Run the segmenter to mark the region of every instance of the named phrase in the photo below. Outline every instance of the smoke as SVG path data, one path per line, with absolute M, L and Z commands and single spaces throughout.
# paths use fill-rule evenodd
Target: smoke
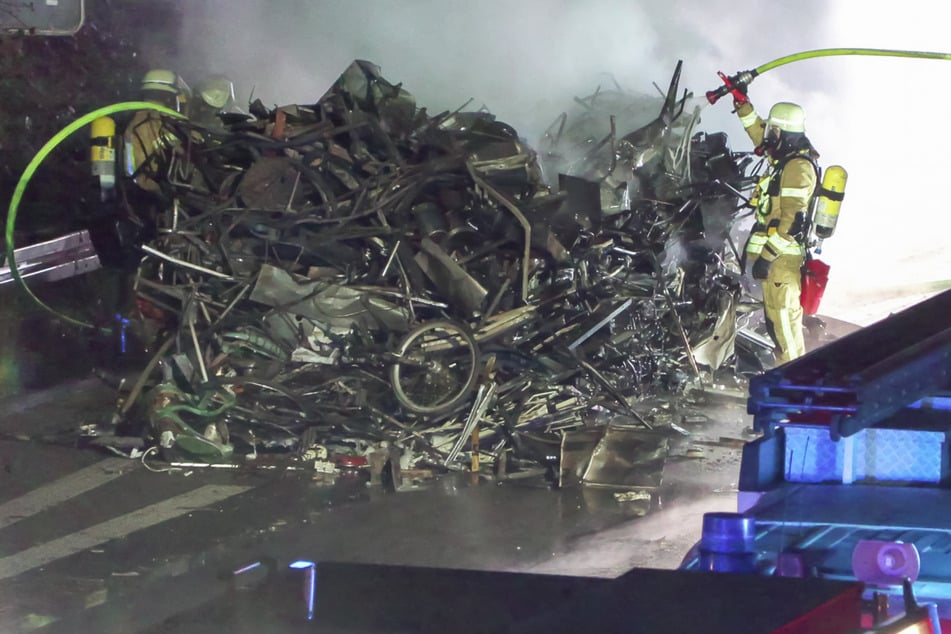
M 240 103 L 252 93 L 267 105 L 315 102 L 353 58 L 367 59 L 379 65 L 388 81 L 401 82 L 431 112 L 455 109 L 471 98 L 473 109 L 484 105 L 532 142 L 578 97 L 617 83 L 627 91 L 656 94 L 653 83 L 665 88 L 678 59 L 684 59 L 682 86 L 699 95 L 717 85 L 716 73 L 750 69 L 781 56 L 810 49 L 851 47 L 947 51 L 946 23 L 951 8 L 926 0 L 841 0 L 789 0 L 745 5 L 719 0 L 698 3 L 687 0 L 523 0 L 517 3 L 500 0 L 285 0 L 270 2 L 243 0 L 182 0 L 185 16 L 178 66 L 190 79 L 206 72 L 226 72 L 236 81 Z M 807 132 L 820 152 L 822 165 L 842 164 L 850 174 L 840 225 L 820 256 L 833 267 L 823 312 L 848 321 L 858 298 L 898 285 L 951 278 L 942 239 L 951 227 L 943 190 L 948 152 L 944 145 L 941 107 L 951 100 L 951 61 L 857 57 L 829 58 L 801 61 L 763 74 L 749 92 L 761 113 L 780 100 L 799 102 L 807 111 Z M 727 132 L 736 151 L 750 146 L 726 99 L 704 109 L 700 130 Z M 866 310 L 865 322 L 885 315 Z

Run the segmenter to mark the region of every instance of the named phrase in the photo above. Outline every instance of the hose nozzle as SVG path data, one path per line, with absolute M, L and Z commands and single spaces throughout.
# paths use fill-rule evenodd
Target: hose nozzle
M 715 89 L 706 92 L 706 98 L 710 104 L 714 104 L 722 97 L 729 93 L 732 94 L 735 100 L 740 103 L 744 103 L 748 101 L 746 94 L 746 89 L 753 80 L 757 74 L 756 70 L 738 72 L 732 76 L 726 76 L 722 71 L 718 71 L 718 75 L 724 83 Z

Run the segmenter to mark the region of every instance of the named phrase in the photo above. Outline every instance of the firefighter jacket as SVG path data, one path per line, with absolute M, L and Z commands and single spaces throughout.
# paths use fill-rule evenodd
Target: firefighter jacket
M 179 142 L 178 138 L 167 126 L 160 115 L 153 111 L 143 110 L 136 113 L 124 132 L 125 151 L 124 156 L 126 175 L 134 178 L 137 185 L 148 191 L 160 192 L 159 184 L 151 177 L 166 167 L 172 150 Z
M 811 200 L 817 184 L 818 171 L 812 147 L 806 142 L 802 147 L 782 156 L 771 158 L 767 174 L 757 184 L 756 223 L 747 246 L 747 256 L 753 258 L 760 257 L 771 262 L 781 255 L 804 256 L 808 214 Z M 763 142 L 765 123 L 756 113 L 752 104 L 747 102 L 737 107 L 737 115 L 753 143 L 758 146 Z

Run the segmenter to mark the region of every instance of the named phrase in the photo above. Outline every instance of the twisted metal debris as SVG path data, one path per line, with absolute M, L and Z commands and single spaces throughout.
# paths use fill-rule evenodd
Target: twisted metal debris
M 697 115 L 684 115 L 688 95 L 677 99 L 679 64 L 658 119 L 622 136 L 612 115 L 594 116 L 603 94 L 583 100 L 591 121 L 609 122 L 609 133 L 593 140 L 561 118 L 544 137 L 541 158 L 510 127 L 487 112 L 452 111 L 430 117 L 401 86 L 388 83 L 370 62 L 354 62 L 316 104 L 268 109 L 255 101 L 250 116 L 224 115 L 225 132 L 168 120 L 181 143 L 155 180 L 161 182 L 167 202 L 154 219 L 155 237 L 144 245 L 135 285 L 140 316 L 166 339 L 122 410 L 141 414 L 163 446 L 212 461 L 243 450 L 281 448 L 320 460 L 328 448 L 366 454 L 381 451 L 406 466 L 477 467 L 479 462 L 530 461 L 557 469 L 560 438 L 615 418 L 650 433 L 630 404 L 650 394 L 679 390 L 703 364 L 715 368 L 729 356 L 733 339 L 710 345 L 714 331 L 730 321 L 739 289 L 728 269 L 727 231 L 744 184 L 745 159 L 729 151 L 725 135 L 692 134 Z M 547 185 L 542 166 L 559 171 L 557 191 Z M 162 382 L 150 384 L 156 365 L 162 369 Z

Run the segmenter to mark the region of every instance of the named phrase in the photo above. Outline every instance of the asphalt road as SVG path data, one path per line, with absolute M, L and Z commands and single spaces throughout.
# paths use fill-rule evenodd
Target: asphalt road
M 116 392 L 103 381 L 89 376 L 19 393 L 0 402 L 0 632 L 176 632 L 235 630 L 233 594 L 234 571 L 263 562 L 280 571 L 296 560 L 385 564 L 614 579 L 634 567 L 674 569 L 699 536 L 703 512 L 734 510 L 741 444 L 750 425 L 743 388 L 713 384 L 685 399 L 661 399 L 637 404 L 644 414 L 657 413 L 689 430 L 689 436 L 673 436 L 661 488 L 648 515 L 642 507 L 618 501 L 611 491 L 586 487 L 553 489 L 537 478 L 497 483 L 491 477 L 454 474 L 389 491 L 343 476 L 331 484 L 312 473 L 278 470 L 165 469 L 164 463 L 121 457 L 100 449 L 77 447 L 75 432 L 81 425 L 108 421 L 114 408 Z M 827 318 L 808 330 L 809 349 L 856 329 L 852 324 Z
M 739 438 L 748 423 L 742 395 L 724 392 L 689 404 L 692 436 L 673 446 L 660 497 L 663 504 L 645 517 L 607 491 L 584 487 L 553 490 L 537 480 L 499 483 L 459 473 L 392 492 L 341 477 L 331 486 L 306 473 L 197 469 L 153 473 L 140 461 L 67 445 L 68 429 L 109 416 L 115 394 L 97 379 L 82 379 L 27 394 L 8 402 L 0 419 L 0 611 L 0 632 L 158 632 L 177 615 L 210 603 L 227 592 L 230 572 L 266 559 L 282 567 L 295 560 L 358 562 L 615 578 L 634 566 L 674 568 L 698 537 L 703 511 L 734 509 L 739 449 L 719 443 L 722 437 Z M 686 448 L 701 449 L 700 457 L 685 458 Z

